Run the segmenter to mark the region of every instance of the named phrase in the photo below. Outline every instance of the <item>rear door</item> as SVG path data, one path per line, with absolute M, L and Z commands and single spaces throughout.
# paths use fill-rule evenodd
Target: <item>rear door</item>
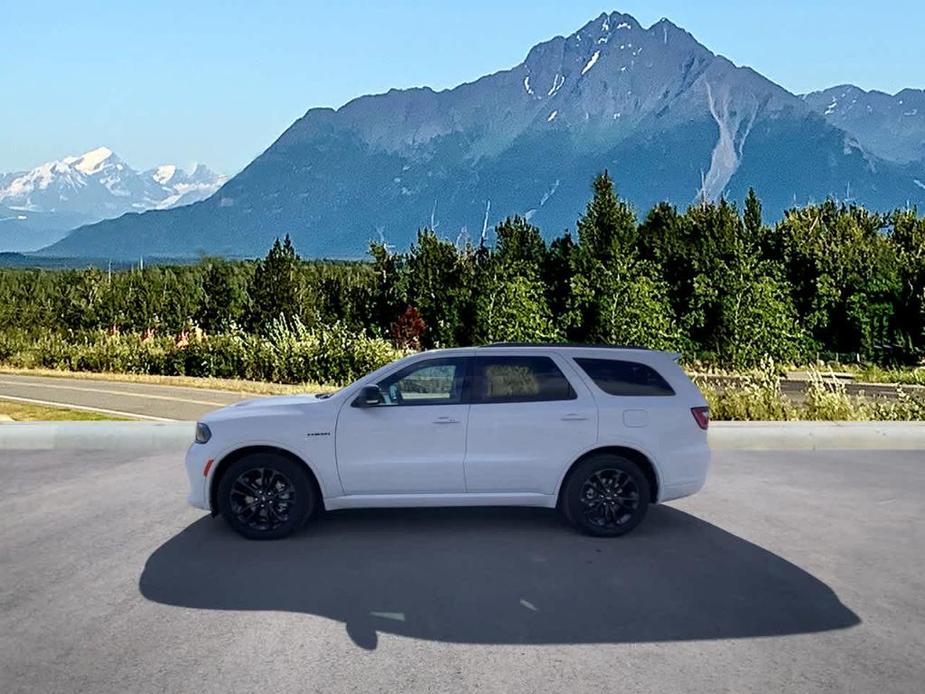
M 588 388 L 573 373 L 571 382 L 555 359 L 546 355 L 491 355 L 475 357 L 472 370 L 472 404 L 470 408 L 465 465 L 467 491 L 480 493 L 499 492 L 526 492 L 550 494 L 554 492 L 563 469 L 595 441 L 597 434 L 597 408 Z

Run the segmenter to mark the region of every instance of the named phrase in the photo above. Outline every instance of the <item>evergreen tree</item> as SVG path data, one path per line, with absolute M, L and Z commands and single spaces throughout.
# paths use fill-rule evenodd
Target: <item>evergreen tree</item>
M 458 345 L 468 328 L 464 319 L 472 299 L 472 253 L 460 253 L 452 242 L 439 238 L 432 230 L 425 229 L 419 231 L 416 242 L 408 252 L 400 279 L 399 292 L 407 305 L 416 307 L 428 329 L 422 339 L 426 347 Z
M 635 244 L 637 229 L 635 213 L 629 204 L 618 198 L 609 172 L 605 171 L 595 178 L 592 186 L 593 196 L 577 225 L 579 244 L 583 254 L 605 264 L 619 257 Z
M 571 278 L 575 245 L 570 234 L 567 230 L 551 242 L 543 268 L 543 282 L 545 286 L 548 306 L 553 316 L 559 318 L 565 317 L 572 303 L 571 288 Z M 568 339 L 576 338 L 568 328 L 570 321 L 564 320 L 562 325 Z
M 543 273 L 546 262 L 546 247 L 539 230 L 522 218 L 514 217 L 504 221 L 496 227 L 497 245 L 481 267 L 480 279 L 477 283 L 475 342 L 482 343 L 505 341 L 524 342 L 558 340 L 561 336 L 560 330 L 555 327 L 543 283 Z
M 196 323 L 208 333 L 221 332 L 241 323 L 248 303 L 247 289 L 244 278 L 236 270 L 236 266 L 222 259 L 212 258 L 203 261 L 201 273 L 202 298 L 195 316 Z
M 745 230 L 752 239 L 758 240 L 762 235 L 763 224 L 762 217 L 762 205 L 753 188 L 749 188 L 745 201 L 744 218 L 744 222 Z
M 637 233 L 635 214 L 630 206 L 618 198 L 608 173 L 604 172 L 594 180 L 593 196 L 577 225 L 579 241 L 572 255 L 572 266 L 569 307 L 566 316 L 569 335 L 579 341 L 661 347 L 669 347 L 678 341 L 665 284 L 657 279 L 657 266 L 639 257 L 636 249 Z
M 282 244 L 277 238 L 267 256 L 256 265 L 249 293 L 251 301 L 249 316 L 249 324 L 255 332 L 265 332 L 274 321 L 282 319 L 287 321 L 300 314 L 301 292 L 299 269 L 300 260 L 292 245 L 290 238 L 287 234 Z

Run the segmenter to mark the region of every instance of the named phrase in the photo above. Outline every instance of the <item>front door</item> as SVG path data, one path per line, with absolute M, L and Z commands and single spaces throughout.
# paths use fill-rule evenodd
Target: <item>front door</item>
M 357 407 L 348 401 L 341 409 L 336 428 L 336 454 L 339 473 L 345 493 L 349 495 L 465 493 L 464 462 L 469 405 L 462 403 L 468 360 L 464 358 L 439 358 L 415 362 L 378 382 L 384 400 L 379 406 Z

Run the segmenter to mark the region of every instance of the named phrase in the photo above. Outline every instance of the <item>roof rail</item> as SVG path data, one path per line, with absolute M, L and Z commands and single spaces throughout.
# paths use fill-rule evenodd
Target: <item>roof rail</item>
M 538 348 L 575 348 L 598 349 L 633 350 L 640 350 L 651 351 L 651 349 L 646 347 L 630 345 L 595 344 L 585 343 L 563 342 L 559 343 L 553 342 L 544 343 L 540 342 L 497 342 L 478 346 L 479 348 L 496 347 L 521 348 L 537 347 Z

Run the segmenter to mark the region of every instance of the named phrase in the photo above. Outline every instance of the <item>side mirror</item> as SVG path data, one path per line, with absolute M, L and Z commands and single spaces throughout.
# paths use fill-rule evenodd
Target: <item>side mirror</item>
M 353 403 L 353 406 L 363 408 L 374 407 L 383 403 L 384 399 L 383 394 L 377 385 L 367 385 L 362 388 L 358 396 Z

